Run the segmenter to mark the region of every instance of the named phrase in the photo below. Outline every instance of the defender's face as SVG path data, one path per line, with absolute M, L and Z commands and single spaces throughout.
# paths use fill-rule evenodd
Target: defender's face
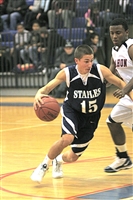
M 110 26 L 109 32 L 110 30 L 110 36 L 112 41 L 114 45 L 115 46 L 116 46 L 120 47 L 122 43 L 128 39 L 128 29 L 126 32 L 122 25 L 117 25 L 119 26 Z
M 78 67 L 78 71 L 82 74 L 84 74 L 89 73 L 92 67 L 93 59 L 94 59 L 94 55 L 92 54 L 90 55 L 84 55 L 81 59 L 75 58 L 75 61 Z

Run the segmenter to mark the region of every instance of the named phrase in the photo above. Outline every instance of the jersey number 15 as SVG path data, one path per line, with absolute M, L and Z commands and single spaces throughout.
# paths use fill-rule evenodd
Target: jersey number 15
M 86 106 L 87 108 L 86 103 L 85 99 L 84 101 L 82 101 L 81 105 L 82 109 L 82 113 L 86 113 L 90 112 L 88 113 L 96 112 L 98 108 L 97 104 L 96 103 L 97 100 L 96 99 L 88 102 L 88 107 L 89 107 L 87 112 L 87 110 Z

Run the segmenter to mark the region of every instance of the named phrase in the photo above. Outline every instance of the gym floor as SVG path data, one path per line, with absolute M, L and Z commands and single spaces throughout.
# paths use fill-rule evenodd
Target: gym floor
M 115 149 L 105 121 L 113 106 L 118 100 L 112 96 L 112 91 L 108 90 L 105 106 L 104 106 L 98 129 L 96 130 L 95 135 L 88 148 L 76 163 L 63 163 L 64 178 L 60 179 L 52 179 L 52 167 L 50 167 L 49 171 L 44 178 L 41 184 L 30 181 L 30 176 L 33 170 L 38 166 L 45 156 L 49 149 L 49 148 L 60 136 L 61 114 L 53 122 L 44 122 L 38 119 L 34 113 L 33 106 L 34 97 L 1 97 L 1 107 L 0 111 L 1 113 L 0 146 L 1 161 L 0 168 L 0 196 L 2 200 L 24 200 L 39 200 L 43 199 L 54 200 L 52 199 L 61 200 L 77 200 L 82 199 L 115 200 L 133 200 L 133 168 L 128 170 L 124 170 L 111 174 L 104 173 L 104 167 L 105 167 L 113 162 L 115 157 Z M 124 126 L 127 138 L 127 145 L 129 154 L 132 160 L 133 158 L 133 135 L 130 129 Z M 63 102 L 63 99 L 57 99 L 60 104 Z

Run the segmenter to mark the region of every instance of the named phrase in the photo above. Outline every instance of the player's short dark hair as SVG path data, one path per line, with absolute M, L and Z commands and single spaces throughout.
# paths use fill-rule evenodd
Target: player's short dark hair
M 117 18 L 113 20 L 110 24 L 110 26 L 115 26 L 122 25 L 126 32 L 128 29 L 128 24 L 124 18 Z
M 85 44 L 81 44 L 83 45 L 80 45 L 76 48 L 74 53 L 74 57 L 80 59 L 85 55 L 89 55 L 94 54 L 94 53 L 91 47 Z

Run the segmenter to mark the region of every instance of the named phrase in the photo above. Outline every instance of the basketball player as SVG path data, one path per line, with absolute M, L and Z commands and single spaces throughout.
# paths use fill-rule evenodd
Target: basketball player
M 53 80 L 52 80 L 46 85 L 40 89 L 38 91 L 35 97 L 34 108 L 37 109 L 37 106 L 41 106 L 42 101 L 41 98 L 48 95 L 55 87 L 65 81 L 67 85 L 67 91 L 65 100 L 61 109 L 62 117 L 62 135 L 60 139 L 53 144 L 48 153 L 42 162 L 35 170 L 31 175 L 31 179 L 34 181 L 41 182 L 42 179 L 49 167 L 49 165 L 53 160 L 53 178 L 59 178 L 63 177 L 62 167 L 61 166 L 62 162 L 73 162 L 77 160 L 82 154 L 88 146 L 90 141 L 93 137 L 99 121 L 100 117 L 100 112 L 104 105 L 106 91 L 106 87 L 104 82 L 104 78 L 109 82 L 114 84 L 118 87 L 122 89 L 125 85 L 123 81 L 114 75 L 112 73 L 108 68 L 102 65 L 96 64 L 92 64 L 94 58 L 94 54 L 92 49 L 87 45 L 80 45 L 75 49 L 74 56 L 76 64 L 65 68 L 60 71 Z M 71 146 L 70 150 L 62 154 L 63 149 L 70 145 Z M 131 91 L 130 96 L 133 100 L 133 94 Z
M 133 165 L 131 160 L 129 156 L 128 156 L 126 144 L 126 137 L 123 127 L 122 129 L 122 124 L 129 126 L 131 128 L 133 128 L 133 101 L 126 95 L 124 95 L 133 89 L 133 39 L 128 39 L 128 26 L 126 21 L 122 18 L 117 18 L 111 22 L 109 29 L 111 39 L 114 45 L 112 49 L 112 55 L 110 69 L 114 74 L 117 71 L 121 77 L 126 83 L 126 84 L 125 88 L 121 91 L 122 90 L 117 90 L 114 94 L 114 96 L 119 97 L 119 98 L 123 96 L 113 109 L 107 120 L 107 124 L 114 142 L 116 150 L 116 157 L 115 161 L 104 169 L 105 172 L 110 173 L 116 172 L 123 169 L 127 169 L 132 167 Z

